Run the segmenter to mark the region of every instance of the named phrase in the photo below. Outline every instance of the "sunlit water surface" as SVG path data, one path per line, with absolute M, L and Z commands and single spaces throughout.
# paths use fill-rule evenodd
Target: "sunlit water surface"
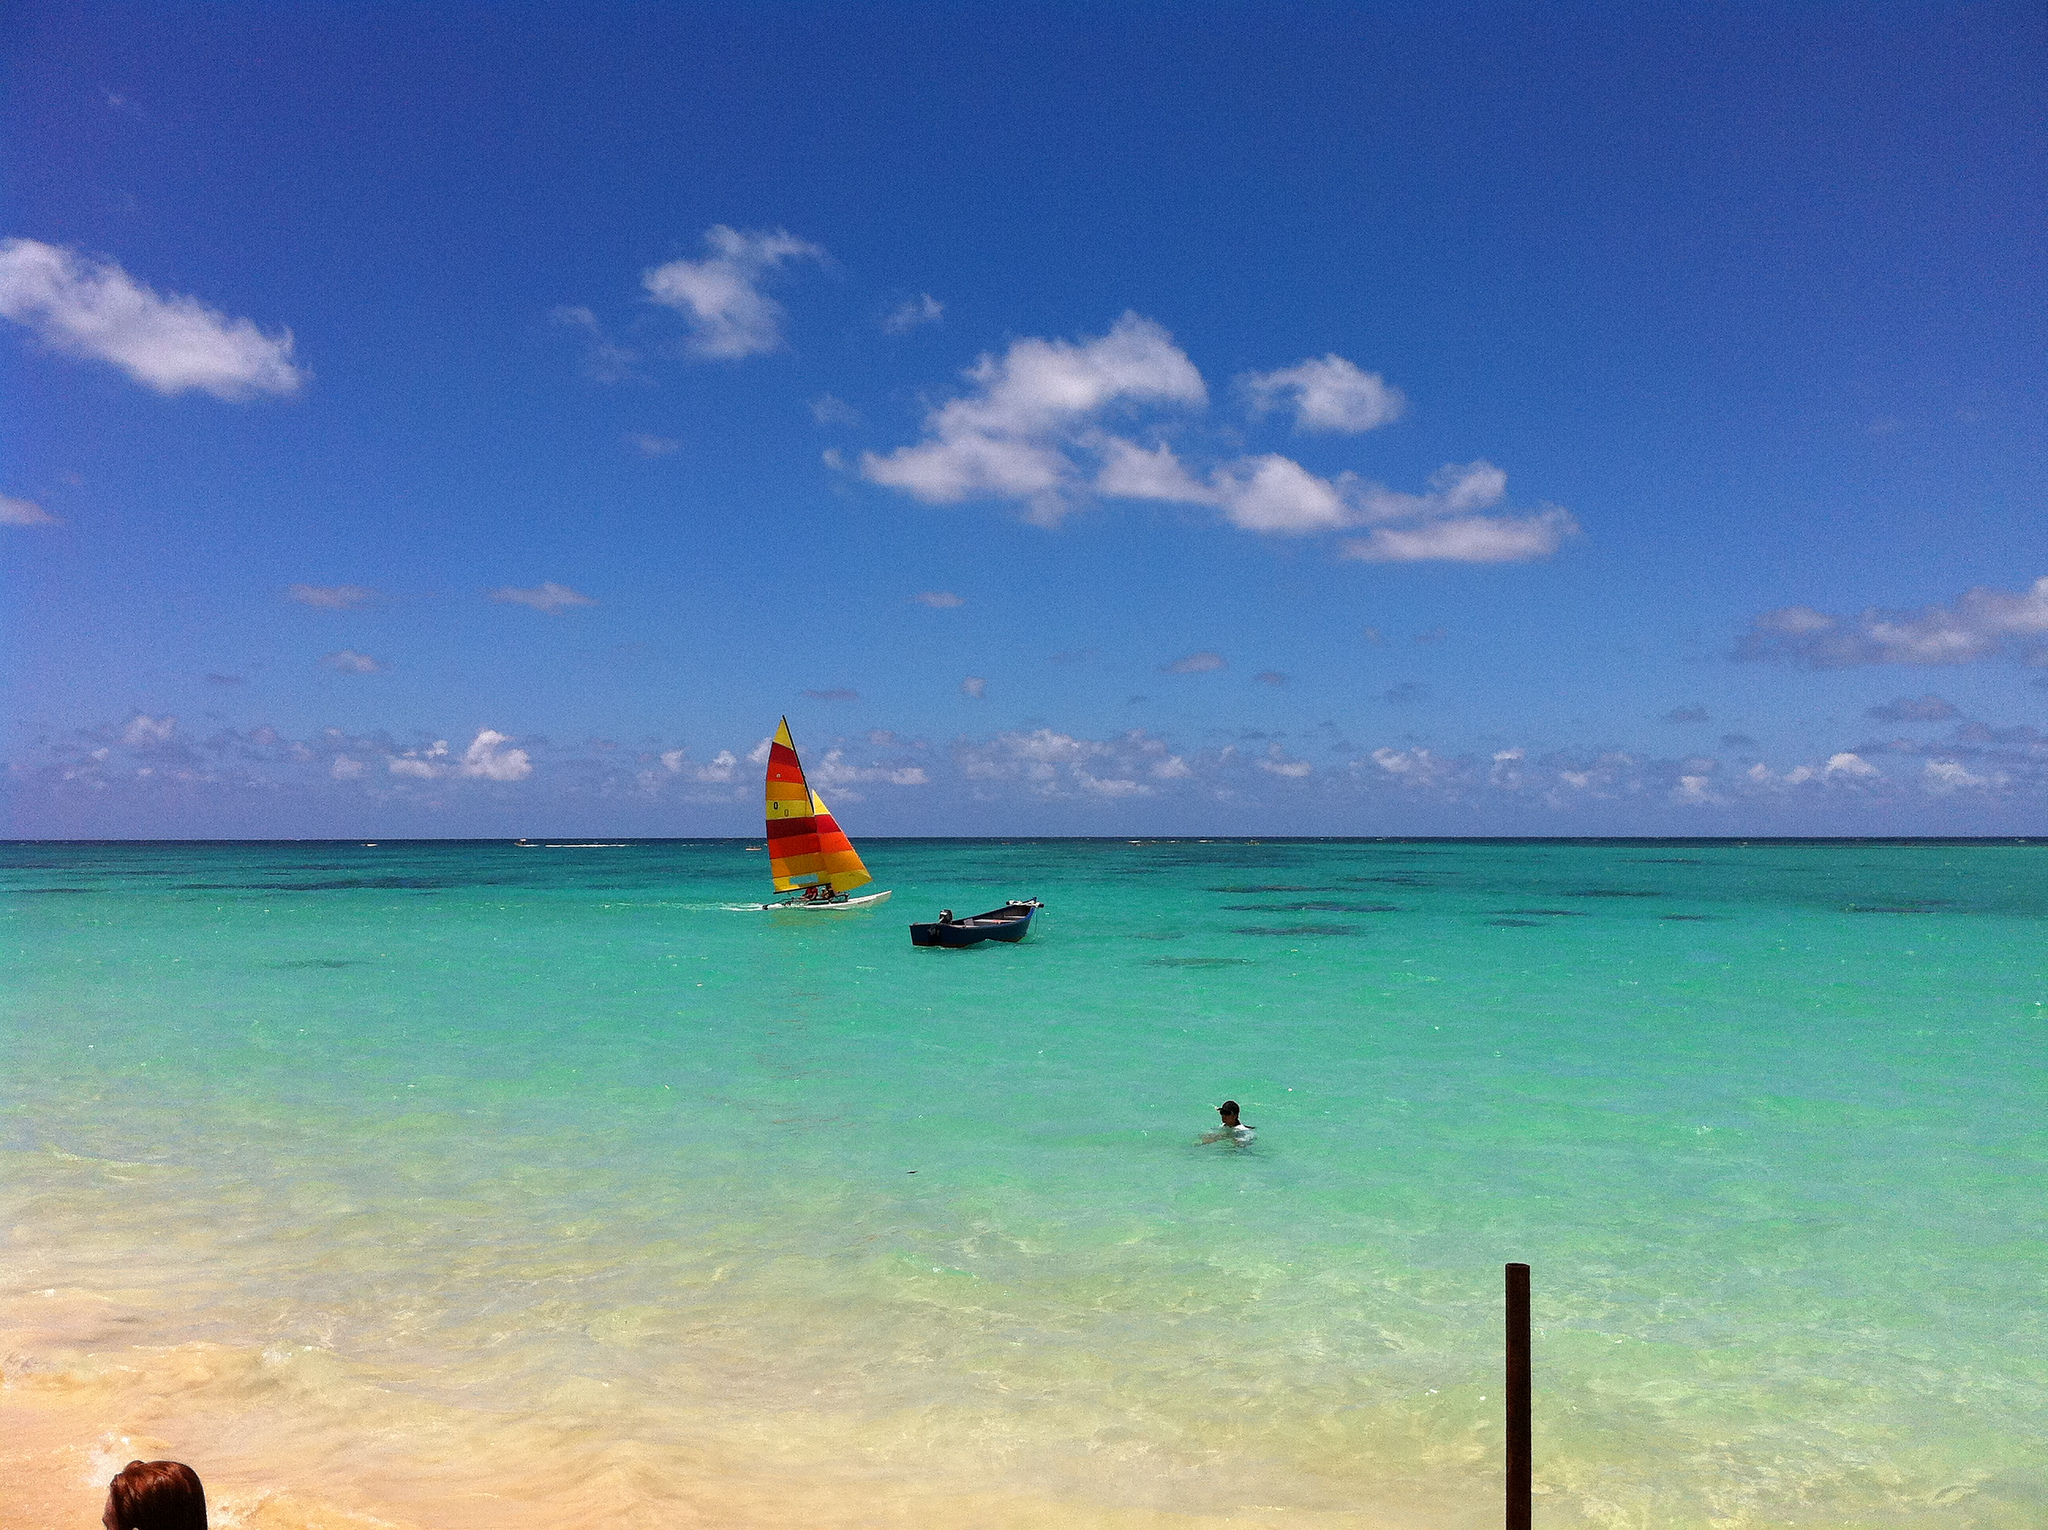
M 1539 1520 L 1545 1526 L 2034 1526 L 2048 1522 L 2042 1314 L 2048 850 L 2028 845 L 948 841 L 866 845 L 891 902 L 871 914 L 766 915 L 729 906 L 761 895 L 764 856 L 732 841 L 531 849 L 495 843 L 5 847 L 0 895 L 16 939 L 4 996 L 9 1389 L 91 1423 L 94 1472 L 139 1437 L 202 1465 L 230 1522 L 350 1513 L 416 1525 L 1485 1525 L 1499 1522 L 1500 1264 L 1535 1267 Z M 1026 944 L 917 951 L 904 925 L 945 903 L 966 914 L 1016 893 L 1047 903 Z M 1227 1095 L 1260 1133 L 1249 1151 L 1196 1143 Z

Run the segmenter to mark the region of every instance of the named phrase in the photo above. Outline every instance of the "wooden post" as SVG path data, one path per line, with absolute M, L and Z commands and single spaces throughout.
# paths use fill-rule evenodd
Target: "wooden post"
M 1530 1266 L 1520 1262 L 1505 1265 L 1506 1288 L 1505 1461 L 1505 1530 L 1532 1530 L 1533 1471 L 1531 1432 Z

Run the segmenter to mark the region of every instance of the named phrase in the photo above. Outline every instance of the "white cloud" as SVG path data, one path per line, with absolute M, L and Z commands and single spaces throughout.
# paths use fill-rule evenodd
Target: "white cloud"
M 1084 792 L 1100 798 L 1113 799 L 1152 794 L 1153 787 L 1130 778 L 1099 778 L 1082 769 L 1077 768 L 1074 773 L 1075 782 Z
M 1214 503 L 1215 493 L 1191 477 L 1169 446 L 1163 445 L 1149 451 L 1124 438 L 1105 435 L 1094 443 L 1102 460 L 1093 485 L 1095 492 L 1107 497 L 1189 503 Z
M 336 755 L 331 762 L 329 774 L 332 779 L 339 781 L 358 780 L 365 774 L 367 768 L 364 762 L 353 757 Z
M 815 420 L 821 426 L 843 425 L 854 426 L 861 424 L 863 417 L 859 411 L 830 393 L 826 393 L 811 401 L 809 406 Z
M 629 433 L 625 439 L 645 457 L 653 458 L 669 455 L 679 450 L 682 443 L 677 439 L 642 433 Z
M 986 678 L 978 676 L 969 676 L 961 682 L 960 689 L 963 694 L 971 699 L 981 700 L 985 697 L 987 685 Z
M 936 609 L 951 609 L 961 607 L 966 603 L 964 599 L 955 593 L 942 591 L 923 591 L 911 597 L 911 601 Z
M 495 602 L 520 604 L 549 615 L 559 614 L 565 610 L 596 604 L 595 600 L 561 584 L 550 581 L 534 588 L 500 587 L 488 592 L 489 598 Z
M 119 741 L 126 747 L 133 749 L 146 749 L 169 744 L 174 734 L 177 720 L 175 716 L 154 717 L 138 713 L 124 726 Z
M 2029 645 L 2048 635 L 2048 576 L 2015 593 L 1980 586 L 1967 591 L 1950 606 L 1934 605 L 1912 612 L 1870 607 L 1854 617 L 1837 616 L 1798 604 L 1758 615 L 1735 649 L 1737 659 L 1777 661 L 1817 670 L 1874 664 L 1943 665 L 1970 662 L 2017 650 L 2030 660 L 2044 650 Z
M 378 590 L 356 585 L 318 586 L 296 582 L 286 588 L 286 596 L 293 601 L 320 609 L 335 610 L 353 609 L 376 602 L 382 598 Z
M 1160 672 L 1181 675 L 1215 672 L 1227 668 L 1227 660 L 1214 651 L 1199 651 L 1159 666 Z
M 1290 459 L 1276 454 L 1239 460 L 1218 469 L 1214 477 L 1214 494 L 1228 520 L 1238 528 L 1265 534 L 1304 535 L 1339 530 L 1353 523 L 1353 514 L 1346 502 L 1342 486 L 1308 472 Z
M 26 499 L 0 494 L 0 525 L 27 527 L 50 526 L 60 524 L 59 519 L 34 502 Z
M 861 800 L 844 792 L 846 787 L 863 783 L 881 783 L 899 786 L 920 786 L 930 784 L 930 777 L 921 766 L 856 766 L 847 761 L 842 750 L 836 748 L 828 751 L 821 761 L 807 768 L 807 775 L 820 786 L 831 788 L 853 800 Z
M 890 333 L 904 333 L 928 323 L 938 322 L 943 317 L 944 305 L 928 293 L 901 303 L 883 319 L 883 329 Z
M 508 782 L 521 781 L 532 775 L 533 767 L 527 749 L 508 748 L 510 737 L 491 729 L 481 729 L 460 757 L 451 756 L 447 740 L 438 740 L 430 746 L 386 758 L 390 774 L 428 780 L 453 777 Z
M 1671 792 L 1672 800 L 1681 804 L 1701 806 L 1723 806 L 1727 800 L 1712 789 L 1711 778 L 1705 775 L 1683 775 Z
M 462 775 L 500 781 L 518 781 L 530 776 L 533 768 L 526 750 L 504 747 L 511 742 L 507 736 L 490 729 L 484 729 L 479 732 L 463 756 L 461 771 Z
M 1429 492 L 1421 495 L 1404 494 L 1378 485 L 1364 485 L 1357 497 L 1363 519 L 1375 522 L 1461 516 L 1491 507 L 1505 497 L 1506 473 L 1482 458 L 1466 464 L 1449 463 L 1431 475 Z
M 1263 374 L 1247 374 L 1242 380 L 1255 412 L 1263 413 L 1288 404 L 1293 408 L 1297 429 L 1355 433 L 1369 431 L 1398 419 L 1407 406 L 1404 396 L 1377 374 L 1367 373 L 1342 356 L 1331 354 L 1322 358 L 1306 360 L 1294 367 Z
M 1369 562 L 1439 561 L 1486 564 L 1530 561 L 1555 554 L 1565 538 L 1577 532 L 1577 524 L 1566 510 L 1555 508 L 1527 517 L 1472 517 L 1426 522 L 1410 526 L 1376 528 L 1365 538 L 1347 541 L 1340 550 L 1341 557 Z
M 387 667 L 384 663 L 371 656 L 349 649 L 344 649 L 325 655 L 320 662 L 325 666 L 342 673 L 363 674 L 374 674 L 383 672 Z
M 1309 761 L 1288 757 L 1276 742 L 1268 746 L 1266 757 L 1255 761 L 1257 768 L 1270 774 L 1289 779 L 1305 778 L 1314 772 Z
M 1481 515 L 1505 496 L 1506 474 L 1485 460 L 1443 466 L 1422 495 L 1396 491 L 1348 472 L 1325 478 L 1283 454 L 1263 454 L 1222 462 L 1200 476 L 1163 440 L 1146 444 L 1102 427 L 1111 408 L 1205 405 L 1207 392 L 1199 371 L 1159 325 L 1128 312 L 1104 338 L 1075 342 L 1020 339 L 1000 358 L 985 354 L 967 375 L 976 390 L 928 410 L 923 440 L 885 454 L 863 453 L 861 475 L 930 503 L 1000 498 L 1021 503 L 1034 524 L 1056 526 L 1084 491 L 1101 497 L 1211 506 L 1238 529 L 1265 535 L 1305 536 L 1374 528 L 1342 546 L 1342 556 L 1365 561 L 1520 562 L 1549 555 L 1579 529 L 1567 510 L 1552 507 L 1524 517 Z M 1339 356 L 1245 379 L 1256 403 L 1291 398 L 1303 428 L 1361 430 L 1395 417 L 1401 396 Z
M 130 278 L 117 264 L 92 260 L 67 249 L 27 239 L 0 240 L 0 314 L 34 332 L 51 349 L 68 355 L 111 363 L 145 386 L 167 396 L 195 390 L 228 400 L 264 393 L 289 394 L 303 385 L 309 374 L 292 363 L 293 338 L 288 329 L 265 335 L 250 319 L 231 319 L 188 296 L 163 296 Z
M 1879 775 L 1879 770 L 1854 752 L 1840 752 L 1831 756 L 1826 763 L 1823 773 L 1828 776 L 1841 776 L 1849 778 L 1867 778 Z
M 1974 774 L 1958 762 L 1929 760 L 1923 764 L 1923 781 L 1929 791 L 1942 794 L 1965 789 L 1980 788 L 1994 783 L 1991 777 Z
M 1090 420 L 1112 406 L 1129 403 L 1167 403 L 1198 407 L 1206 403 L 1206 388 L 1198 371 L 1160 325 L 1128 312 L 1102 337 L 1077 343 L 1031 337 L 1015 341 L 1001 358 L 986 354 L 966 374 L 975 391 L 929 410 L 925 421 L 926 439 L 884 455 L 862 454 L 862 476 L 931 503 L 953 503 L 978 497 L 1023 501 L 1033 521 L 1052 526 L 1071 508 L 1069 496 L 1080 480 L 1066 449 Z
M 784 343 L 781 331 L 782 307 L 759 288 L 762 279 L 790 260 L 826 260 L 823 249 L 782 231 L 741 232 L 718 224 L 703 236 L 713 254 L 701 261 L 676 260 L 646 271 L 642 284 L 654 300 L 683 314 L 693 332 L 687 347 L 692 355 L 705 359 L 737 359 L 780 350 Z

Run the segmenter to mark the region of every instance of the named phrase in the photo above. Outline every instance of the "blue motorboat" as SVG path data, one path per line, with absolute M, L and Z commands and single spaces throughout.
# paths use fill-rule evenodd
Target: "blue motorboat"
M 1035 912 L 1043 906 L 1039 900 L 1011 900 L 1000 908 L 964 919 L 955 919 L 946 910 L 938 921 L 910 925 L 912 941 L 915 946 L 967 947 L 989 940 L 1016 942 L 1024 938 Z

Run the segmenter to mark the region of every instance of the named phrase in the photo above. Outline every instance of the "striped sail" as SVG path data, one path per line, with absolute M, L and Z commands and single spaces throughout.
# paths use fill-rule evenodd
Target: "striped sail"
M 781 893 L 821 883 L 840 893 L 870 882 L 873 878 L 817 793 L 809 787 L 785 717 L 771 742 L 766 774 L 766 832 L 774 888 Z

